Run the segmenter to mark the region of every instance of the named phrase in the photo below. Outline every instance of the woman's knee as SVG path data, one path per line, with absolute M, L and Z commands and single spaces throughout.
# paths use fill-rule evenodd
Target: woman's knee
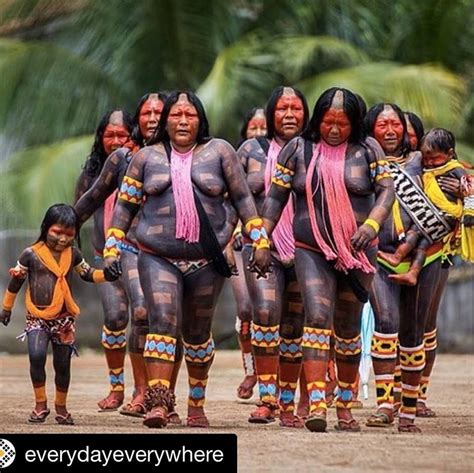
M 105 316 L 104 324 L 109 330 L 114 331 L 118 331 L 125 330 L 128 324 L 129 317 L 128 312 L 129 311 L 122 310 L 118 311 L 106 311 Z

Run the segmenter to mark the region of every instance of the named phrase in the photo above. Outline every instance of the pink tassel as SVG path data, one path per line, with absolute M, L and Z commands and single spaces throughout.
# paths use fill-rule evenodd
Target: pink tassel
M 171 174 L 172 186 L 176 210 L 176 238 L 184 240 L 189 243 L 195 243 L 199 241 L 200 225 L 199 219 L 195 204 L 193 192 L 193 187 L 191 179 L 191 172 L 193 149 L 185 153 L 179 153 L 172 147 L 171 158 Z
M 295 241 L 293 231 L 294 210 L 293 197 L 291 194 L 289 201 L 283 211 L 279 221 L 273 231 L 272 236 L 273 243 L 281 259 L 287 261 L 294 259 L 295 247 Z M 279 154 L 282 148 L 273 138 L 270 143 L 265 170 L 265 193 L 268 194 L 271 186 L 271 179 L 274 174 Z
M 103 223 L 104 235 L 106 235 L 112 223 L 113 214 L 118 190 L 115 190 L 105 201 L 104 206 Z
M 327 145 L 324 141 L 320 141 L 314 150 L 312 159 L 306 176 L 306 192 L 312 230 L 317 243 L 328 261 L 336 259 L 335 269 L 346 272 L 351 269 L 359 269 L 367 273 L 374 273 L 375 269 L 368 260 L 364 252 L 354 253 L 350 245 L 350 240 L 357 229 L 357 225 L 345 184 L 344 177 L 345 159 L 347 147 L 347 142 L 335 147 Z M 312 183 L 318 155 L 319 157 L 319 183 L 327 205 L 330 228 L 334 241 L 328 245 L 321 234 L 317 224 L 313 198 Z

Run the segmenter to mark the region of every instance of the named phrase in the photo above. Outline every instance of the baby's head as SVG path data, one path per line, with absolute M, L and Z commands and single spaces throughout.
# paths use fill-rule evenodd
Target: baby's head
M 52 250 L 60 252 L 73 244 L 75 239 L 79 237 L 79 219 L 76 212 L 72 206 L 65 204 L 55 204 L 48 209 L 41 224 L 41 232 L 38 241 L 43 241 Z
M 442 166 L 452 159 L 456 159 L 455 146 L 455 136 L 449 131 L 442 128 L 433 128 L 421 138 L 420 149 L 423 159 L 423 166 L 426 168 L 434 168 Z

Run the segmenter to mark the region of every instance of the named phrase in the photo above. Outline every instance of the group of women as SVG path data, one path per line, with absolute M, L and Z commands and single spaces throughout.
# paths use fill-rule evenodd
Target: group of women
M 403 199 L 408 197 L 393 183 L 406 167 L 415 179 L 422 179 L 421 153 L 417 151 L 423 131 L 417 116 L 404 113 L 394 104 L 376 104 L 366 113 L 363 98 L 344 88 L 328 88 L 316 102 L 311 117 L 304 95 L 295 88 L 280 86 L 271 93 L 265 109 L 254 109 L 243 126 L 241 144 L 236 151 L 228 142 L 211 136 L 204 108 L 198 97 L 190 91 L 176 91 L 167 96 L 153 92 L 143 97 L 133 118 L 122 109 L 107 113 L 97 128 L 95 143 L 78 182 L 75 208 L 82 222 L 94 215 L 93 244 L 101 264 L 106 268 L 121 259 L 124 275 L 119 281 L 102 283 L 100 293 L 105 313 L 102 340 L 110 375 L 110 393 L 98 403 L 101 411 L 117 410 L 124 402 L 124 363 L 129 312 L 132 318 L 128 344 L 135 388 L 131 401 L 121 408 L 121 414 L 143 417 L 147 427 L 161 427 L 182 421 L 175 409 L 175 384 L 183 356 L 187 365 L 189 387 L 187 425 L 191 427 L 209 427 L 204 408 L 209 370 L 216 352 L 211 329 L 216 303 L 226 278 L 232 281 L 238 309 L 237 328 L 246 376 L 238 389 L 238 397 L 248 400 L 257 381 L 259 401 L 247 420 L 252 423 L 269 423 L 279 416 L 280 426 L 324 432 L 327 426 L 326 380 L 329 360 L 335 356 L 337 368 L 336 430 L 359 431 L 361 427 L 351 413 L 361 352 L 360 330 L 362 307 L 370 298 L 376 322 L 372 347 L 378 408 L 365 425 L 389 427 L 398 412 L 400 432 L 419 432 L 414 416 L 433 414 L 425 405 L 426 389 L 436 350 L 436 316 L 446 277 L 439 245 L 428 249 L 426 262 L 414 286 L 403 287 L 388 276 L 401 268 L 392 266 L 376 252 L 394 252 L 413 222 Z M 456 195 L 460 193 L 459 177 L 440 178 L 440 187 Z M 301 385 L 301 406 L 296 412 L 295 397 L 298 379 Z

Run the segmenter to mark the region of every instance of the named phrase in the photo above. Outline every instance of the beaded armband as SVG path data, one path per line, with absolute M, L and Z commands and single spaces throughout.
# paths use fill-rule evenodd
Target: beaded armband
M 120 254 L 120 250 L 121 244 L 125 237 L 125 233 L 121 230 L 116 228 L 110 227 L 107 233 L 105 245 L 103 253 L 103 258 L 111 257 L 115 257 Z
M 291 184 L 295 173 L 294 171 L 278 163 L 277 162 L 272 182 L 275 184 L 285 188 L 291 188 Z
M 366 225 L 368 225 L 373 228 L 376 234 L 378 234 L 380 229 L 380 225 L 374 220 L 369 218 L 364 221 L 365 226 Z
M 377 160 L 377 161 L 370 163 L 370 169 L 371 179 L 376 182 L 386 178 L 390 178 L 391 175 L 388 168 L 388 164 L 389 164 L 387 160 Z
M 253 242 L 253 246 L 257 249 L 266 249 L 270 248 L 269 241 L 266 231 L 263 225 L 263 220 L 258 217 L 248 220 L 245 225 L 245 229 L 247 233 Z
M 139 205 L 141 204 L 143 197 L 143 183 L 128 176 L 124 176 L 119 193 L 118 194 L 118 199 L 134 204 Z

